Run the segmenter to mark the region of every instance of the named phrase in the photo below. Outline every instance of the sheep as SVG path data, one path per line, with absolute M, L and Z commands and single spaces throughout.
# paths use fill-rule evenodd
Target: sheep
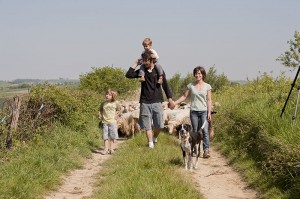
M 170 135 L 175 133 L 175 128 L 180 124 L 181 124 L 186 117 L 189 117 L 189 113 L 190 113 L 189 109 L 182 109 L 170 110 L 168 109 L 164 111 L 165 119 L 166 117 L 165 121 L 167 121 L 166 123 L 166 127 Z
M 164 117 L 165 127 L 167 131 L 170 134 L 175 134 L 176 132 L 175 130 L 178 125 L 183 124 L 187 124 L 191 125 L 190 116 L 190 104 L 182 103 L 181 102 L 180 106 L 176 107 L 176 109 L 172 110 L 168 109 L 164 110 Z M 210 140 L 213 140 L 214 136 L 214 130 L 213 119 L 212 117 L 210 122 L 209 120 L 209 132 Z M 212 105 L 212 114 L 214 114 L 216 113 L 215 109 L 221 105 L 217 102 L 214 102 Z
M 135 134 L 140 132 L 140 128 L 138 124 L 138 120 L 139 110 L 135 110 L 130 112 L 124 113 L 117 119 L 118 129 L 119 133 L 128 137 L 134 138 Z

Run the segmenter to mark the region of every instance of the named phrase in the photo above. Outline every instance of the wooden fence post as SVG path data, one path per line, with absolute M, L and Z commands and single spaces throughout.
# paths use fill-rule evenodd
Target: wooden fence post
M 17 124 L 19 117 L 19 113 L 21 102 L 20 98 L 17 96 L 16 95 L 13 99 L 12 108 L 12 115 L 10 124 L 9 129 L 7 135 L 6 144 L 6 148 L 10 149 L 12 146 L 12 132 L 15 132 L 17 128 Z

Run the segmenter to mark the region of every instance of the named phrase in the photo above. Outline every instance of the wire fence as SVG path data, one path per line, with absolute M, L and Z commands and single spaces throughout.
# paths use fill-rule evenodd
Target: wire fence
M 51 126 L 53 119 L 53 114 L 55 111 L 55 107 L 40 100 L 34 100 L 26 97 L 22 98 L 18 96 L 15 96 L 11 99 L 8 98 L 3 101 L 1 105 L 0 120 L 0 137 L 1 141 L 0 146 L 0 150 L 5 149 L 10 149 L 13 145 L 13 141 L 25 142 L 32 138 L 35 134 L 39 133 L 43 133 L 45 128 L 49 128 Z

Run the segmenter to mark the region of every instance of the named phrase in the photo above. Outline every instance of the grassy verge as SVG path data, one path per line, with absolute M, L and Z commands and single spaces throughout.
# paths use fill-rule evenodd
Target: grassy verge
M 159 135 L 159 142 L 156 144 L 154 149 L 149 149 L 147 146 L 145 134 L 141 134 L 123 144 L 119 150 L 115 153 L 113 157 L 104 163 L 104 167 L 100 174 L 99 173 L 98 189 L 91 198 L 109 198 L 113 199 L 138 198 L 179 198 L 201 198 L 200 194 L 190 182 L 190 174 L 187 172 L 180 172 L 179 167 L 182 167 L 181 152 L 178 142 L 175 137 L 162 133 Z
M 56 127 L 53 132 L 48 132 L 49 134 L 42 137 L 38 135 L 33 139 L 31 143 L 15 143 L 15 148 L 10 151 L 1 151 L 1 156 L 4 161 L 0 166 L 0 198 L 24 198 L 28 199 L 33 198 L 35 199 L 44 194 L 48 190 L 58 185 L 61 182 L 59 176 L 67 172 L 72 169 L 78 168 L 82 165 L 84 158 L 90 156 L 90 149 L 99 144 L 100 138 L 96 136 L 91 132 L 78 132 L 72 131 L 63 127 Z
M 130 140 L 126 141 L 108 161 L 104 163 L 103 170 L 99 176 L 98 184 L 99 188 L 91 198 L 186 198 L 201 198 L 200 193 L 191 184 L 189 178 L 192 176 L 187 172 L 182 173 L 179 169 L 182 165 L 181 152 L 175 137 L 161 133 L 158 143 L 152 151 L 147 147 L 145 135 L 141 134 Z M 0 165 L 0 198 L 20 198 L 33 199 L 40 198 L 50 190 L 54 189 L 60 185 L 61 181 L 60 176 L 73 169 L 80 168 L 83 164 L 85 158 L 90 157 L 92 149 L 96 148 L 103 144 L 96 124 L 87 132 L 76 132 L 63 127 L 58 127 L 51 133 L 42 136 L 38 135 L 29 143 L 15 143 L 15 148 L 10 151 L 2 151 L 1 157 L 3 161 Z
M 300 121 L 295 121 L 294 128 L 291 124 L 290 117 L 280 117 L 281 109 L 285 101 L 289 88 L 287 82 L 282 79 L 272 79 L 267 76 L 260 78 L 246 85 L 238 86 L 229 88 L 221 93 L 214 96 L 215 100 L 219 101 L 221 105 L 215 117 L 216 131 L 216 138 L 214 142 L 230 160 L 233 165 L 243 174 L 246 181 L 252 186 L 261 192 L 261 198 L 300 198 L 300 172 L 299 168 L 300 164 L 300 145 L 299 127 Z M 286 109 L 285 115 L 292 116 L 295 103 L 295 94 L 290 97 L 290 104 Z

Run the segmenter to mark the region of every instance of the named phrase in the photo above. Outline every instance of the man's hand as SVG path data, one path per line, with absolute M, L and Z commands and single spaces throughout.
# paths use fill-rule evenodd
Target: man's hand
M 175 107 L 175 104 L 173 100 L 171 99 L 169 99 L 168 108 L 170 108 L 172 111 Z
M 139 59 L 141 58 L 137 59 L 131 67 L 131 68 L 135 69 L 138 65 L 141 65 L 141 59 Z

